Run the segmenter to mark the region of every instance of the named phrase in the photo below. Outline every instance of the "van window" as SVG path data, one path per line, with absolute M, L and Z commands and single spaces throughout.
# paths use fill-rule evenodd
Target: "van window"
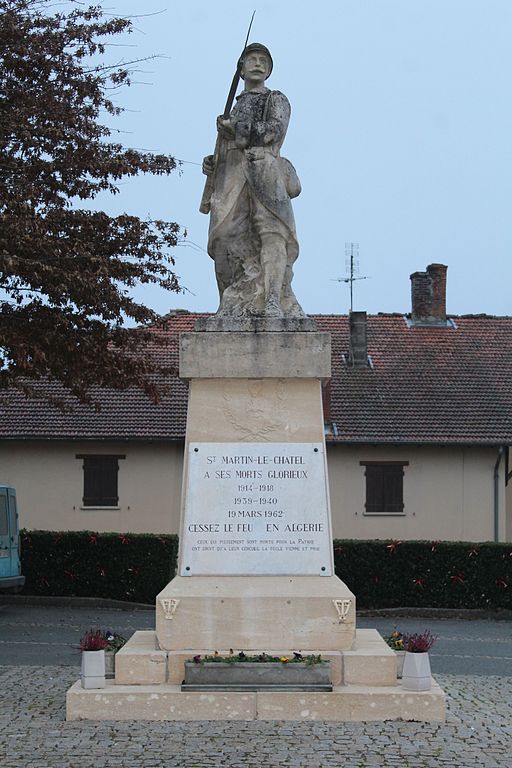
M 7 507 L 7 497 L 4 495 L 0 495 L 0 536 L 4 536 L 8 535 L 9 529 L 8 530 Z
M 11 537 L 15 537 L 18 533 L 17 528 L 17 517 L 16 496 L 10 494 L 9 504 L 10 520 L 10 533 Z

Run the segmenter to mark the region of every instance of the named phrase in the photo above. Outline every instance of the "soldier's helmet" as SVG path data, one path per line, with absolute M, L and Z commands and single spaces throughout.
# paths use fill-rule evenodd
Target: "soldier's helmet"
M 269 77 L 273 69 L 273 62 L 272 57 L 268 48 L 264 45 L 260 43 L 252 43 L 246 47 L 239 61 L 240 66 L 242 65 L 244 60 L 247 55 L 253 51 L 260 51 L 264 53 L 268 58 L 269 62 L 269 70 L 267 75 L 267 79 Z

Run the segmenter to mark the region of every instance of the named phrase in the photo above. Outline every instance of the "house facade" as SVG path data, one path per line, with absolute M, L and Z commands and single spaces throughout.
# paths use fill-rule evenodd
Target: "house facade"
M 318 329 L 330 332 L 332 341 L 332 378 L 324 389 L 324 416 L 334 537 L 355 539 L 512 540 L 512 499 L 508 450 L 512 442 L 512 317 L 445 316 L 446 267 L 431 264 L 426 271 L 412 274 L 412 312 L 407 316 L 396 314 L 315 317 Z M 17 487 L 21 524 L 28 529 L 172 533 L 179 531 L 182 468 L 187 405 L 187 385 L 176 376 L 168 381 L 168 391 L 157 405 L 137 391 L 95 391 L 92 405 L 78 403 L 56 383 L 40 383 L 38 397 L 28 399 L 16 392 L 0 399 L 0 482 Z M 199 315 L 180 311 L 168 315 L 154 331 L 155 348 L 166 364 L 177 366 L 179 333 L 192 330 Z

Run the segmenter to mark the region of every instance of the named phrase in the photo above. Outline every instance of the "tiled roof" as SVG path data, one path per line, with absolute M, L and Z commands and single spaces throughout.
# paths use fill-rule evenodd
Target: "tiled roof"
M 346 317 L 316 317 L 319 328 L 331 331 L 332 343 L 331 420 L 335 423 L 338 433 L 337 441 L 346 442 L 512 444 L 512 317 L 468 316 L 452 318 L 454 327 L 410 327 L 402 315 L 368 316 L 368 350 L 373 367 L 352 369 L 342 362 L 342 354 L 348 350 L 348 322 Z
M 453 327 L 411 327 L 401 315 L 368 316 L 368 349 L 372 365 L 367 368 L 350 368 L 342 357 L 348 350 L 348 317 L 315 316 L 319 330 L 330 331 L 332 338 L 332 377 L 329 421 L 334 424 L 332 442 L 405 443 L 512 444 L 512 317 L 468 316 L 453 318 Z M 26 399 L 19 393 L 12 393 L 0 400 L 0 439 L 96 439 L 175 440 L 184 438 L 188 387 L 176 377 L 169 380 L 169 391 L 157 405 L 139 391 L 92 391 L 93 399 L 101 405 L 100 412 L 92 405 L 80 404 L 56 383 L 41 384 L 44 395 L 63 399 L 70 410 L 61 411 L 43 399 Z M 198 314 L 178 313 L 168 316 L 165 329 L 155 329 L 155 344 L 165 365 L 178 365 L 178 333 L 192 330 Z

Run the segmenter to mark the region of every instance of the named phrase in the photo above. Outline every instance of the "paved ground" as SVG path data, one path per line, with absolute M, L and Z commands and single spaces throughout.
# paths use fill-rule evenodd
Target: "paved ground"
M 511 623 L 412 619 L 395 620 L 400 628 L 411 629 L 430 627 L 439 635 L 438 651 L 431 660 L 438 679 L 448 694 L 448 723 L 434 725 L 403 722 L 350 724 L 261 722 L 239 723 L 224 722 L 170 723 L 65 722 L 64 693 L 78 675 L 78 656 L 69 647 L 86 627 L 99 625 L 129 634 L 134 629 L 152 626 L 153 613 L 31 607 L 5 606 L 0 611 L 0 768 L 102 768 L 110 765 L 122 768 L 214 768 L 219 765 L 234 768 L 368 768 L 375 766 L 396 766 L 400 768 L 510 768 L 512 764 L 512 657 Z M 394 623 L 392 618 L 366 618 L 358 623 L 389 631 Z M 465 672 L 450 675 L 440 672 L 442 665 L 465 665 Z M 485 670 L 489 664 L 499 667 L 491 676 Z M 65 663 L 57 666 L 54 659 L 58 655 Z
M 509 768 L 512 764 L 512 677 L 459 677 L 443 675 L 438 677 L 449 697 L 448 723 L 435 725 L 404 722 L 348 724 L 260 722 L 239 723 L 235 722 L 162 723 L 64 722 L 64 692 L 76 678 L 78 669 L 73 667 L 0 666 L 0 765 L 4 768 L 102 768 L 108 766 L 124 768 L 212 768 L 220 765 L 235 768 L 367 768 L 375 766 L 396 766 L 400 768 Z

